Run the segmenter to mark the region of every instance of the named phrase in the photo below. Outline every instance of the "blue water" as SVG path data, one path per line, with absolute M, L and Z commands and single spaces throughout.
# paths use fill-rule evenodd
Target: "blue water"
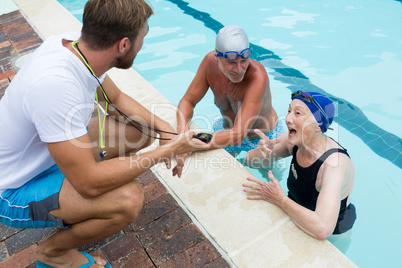
M 250 2 L 236 0 L 228 1 L 211 1 L 150 0 L 156 14 L 149 21 L 150 29 L 143 46 L 134 63 L 134 68 L 176 106 L 191 82 L 204 55 L 214 49 L 215 34 L 222 26 L 233 24 L 242 26 L 248 34 L 253 51 L 253 57 L 265 66 L 269 75 L 274 107 L 282 121 L 285 117 L 290 99 L 290 92 L 299 89 L 323 92 L 331 96 L 338 106 L 338 112 L 333 131 L 327 133 L 348 149 L 356 169 L 355 183 L 351 198 L 357 209 L 358 218 L 353 229 L 351 243 L 345 254 L 360 267 L 401 267 L 400 260 L 402 236 L 400 229 L 402 225 L 402 120 L 402 74 L 402 2 L 391 0 L 314 1 L 292 0 L 275 1 L 257 0 Z M 212 131 L 212 122 L 219 114 L 219 110 L 214 106 L 212 94 L 208 93 L 195 109 L 194 122 L 206 132 Z M 84 1 L 58 0 L 81 21 Z M 275 171 L 285 191 L 288 158 L 282 171 Z M 264 179 L 259 172 L 251 170 L 255 176 Z

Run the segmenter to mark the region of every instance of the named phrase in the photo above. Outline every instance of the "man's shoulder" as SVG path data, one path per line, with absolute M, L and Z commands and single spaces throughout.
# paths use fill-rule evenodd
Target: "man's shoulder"
M 206 66 L 209 65 L 215 61 L 215 55 L 214 51 L 212 51 L 208 53 L 204 56 L 203 62 L 202 60 L 201 67 L 202 65 Z
M 48 37 L 45 41 L 46 42 L 48 40 L 57 40 L 66 39 L 72 41 L 78 40 L 80 38 L 81 34 L 80 32 L 63 32 L 63 33 L 52 35 Z
M 268 79 L 268 74 L 265 68 L 262 64 L 257 61 L 250 59 L 250 63 L 247 71 L 245 79 L 248 80 L 255 82 L 262 82 L 266 83 Z
M 205 57 L 205 58 L 209 57 L 207 58 L 215 58 L 215 51 L 211 51 L 207 53 Z
M 39 51 L 43 50 L 43 53 L 57 49 L 60 45 L 63 39 L 69 40 L 72 41 L 77 40 L 81 36 L 80 32 L 67 32 L 59 34 L 55 35 L 52 35 L 45 39 L 43 43 L 38 49 Z
M 39 81 L 44 82 L 46 81 L 40 81 L 44 78 L 48 79 L 54 77 L 57 79 L 67 80 L 71 76 L 71 72 L 75 72 L 77 62 L 70 51 L 63 46 L 62 41 L 63 39 L 74 40 L 80 36 L 80 32 L 69 32 L 56 35 L 50 36 L 36 52 L 31 56 L 31 60 L 22 68 L 26 70 L 24 75 L 30 74 L 35 76 L 34 81 Z
M 218 65 L 216 60 L 215 59 L 215 55 L 214 51 L 210 51 L 212 52 L 207 53 L 201 63 L 199 67 L 199 69 L 198 74 L 202 74 L 208 79 L 210 75 L 213 75 L 217 73 L 215 70 L 216 69 Z
M 251 69 L 255 72 L 260 72 L 266 74 L 267 74 L 265 67 L 259 62 L 255 60 L 251 59 L 248 61 L 250 61 L 250 65 Z

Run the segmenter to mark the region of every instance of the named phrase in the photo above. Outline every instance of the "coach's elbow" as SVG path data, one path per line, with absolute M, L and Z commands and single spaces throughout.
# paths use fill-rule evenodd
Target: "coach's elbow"
M 102 193 L 98 187 L 96 187 L 94 183 L 90 183 L 89 180 L 83 180 L 79 183 L 74 185 L 73 186 L 80 196 L 85 199 L 93 199 L 101 195 Z
M 76 189 L 79 194 L 80 194 L 82 198 L 87 199 L 93 199 L 100 195 L 99 191 L 96 191 L 98 190 L 92 188 L 92 189 L 88 187 L 80 187 L 80 189 Z

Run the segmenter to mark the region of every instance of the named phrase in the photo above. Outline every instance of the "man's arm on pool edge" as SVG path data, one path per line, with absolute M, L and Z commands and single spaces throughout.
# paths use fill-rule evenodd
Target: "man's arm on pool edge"
M 207 60 L 205 56 L 198 69 L 196 74 L 183 97 L 180 101 L 177 110 L 176 114 L 177 122 L 177 132 L 180 133 L 185 132 L 189 130 L 189 123 L 193 115 L 194 109 L 197 103 L 204 97 L 208 90 L 209 86 L 206 76 L 206 62 Z M 182 171 L 187 154 L 183 154 L 176 157 L 177 165 L 172 169 L 173 176 L 178 175 L 179 179 L 181 177 Z

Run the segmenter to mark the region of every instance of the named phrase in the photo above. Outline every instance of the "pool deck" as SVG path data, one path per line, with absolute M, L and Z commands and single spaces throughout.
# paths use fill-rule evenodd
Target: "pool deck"
M 172 176 L 171 171 L 160 165 L 154 167 L 137 178 L 145 189 L 145 200 L 143 209 L 138 219 L 120 232 L 103 241 L 80 248 L 94 255 L 103 255 L 115 267 L 356 267 L 353 263 L 329 242 L 317 240 L 307 235 L 293 224 L 289 217 L 279 208 L 266 202 L 246 200 L 241 185 L 250 173 L 234 159 L 223 150 L 214 150 L 209 152 L 193 154 L 186 162 L 186 169 L 181 179 Z M 82 25 L 55 0 L 2 0 L 0 11 L 0 99 L 21 64 L 21 57 L 35 50 L 49 35 L 70 31 L 79 31 Z M 35 267 L 35 249 L 38 242 L 55 231 L 55 228 L 41 229 L 15 229 L 0 224 L 0 267 Z M 175 107 L 136 72 L 131 68 L 127 70 L 111 70 L 107 73 L 121 89 L 160 117 L 175 125 Z

